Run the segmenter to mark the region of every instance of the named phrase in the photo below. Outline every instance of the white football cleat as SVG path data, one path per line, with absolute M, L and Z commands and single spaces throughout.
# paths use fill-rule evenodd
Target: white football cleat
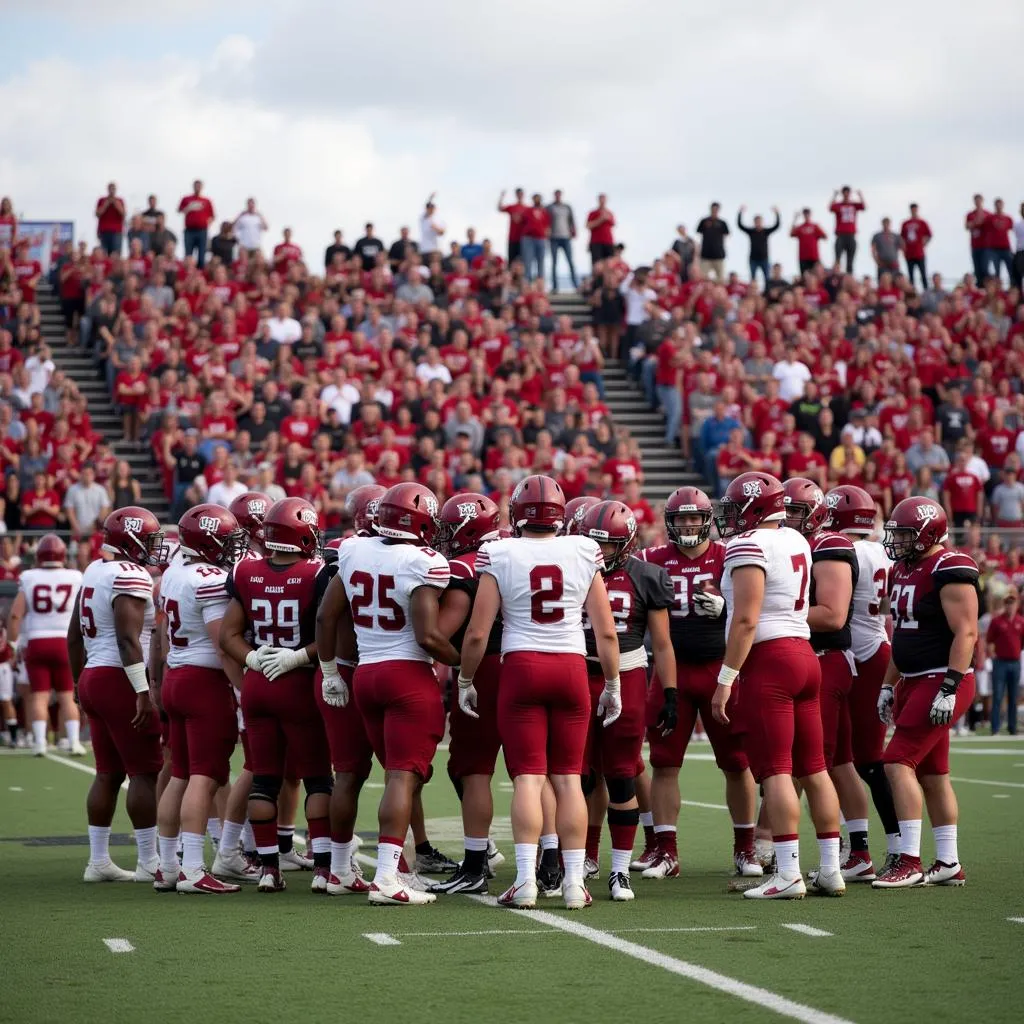
M 313 868 L 313 859 L 305 857 L 294 848 L 288 852 L 279 856 L 279 870 L 283 872 L 298 871 L 311 871 Z
M 87 865 L 83 877 L 83 882 L 132 882 L 136 880 L 133 872 L 121 868 L 108 859 L 107 861 L 102 863 L 94 863 L 90 861 Z
M 592 897 L 584 883 L 568 883 L 563 880 L 562 891 L 564 905 L 567 910 L 579 910 L 592 906 Z M 628 888 L 628 877 L 626 883 Z
M 772 840 L 759 839 L 755 839 L 755 848 L 754 853 L 755 859 L 765 871 L 769 870 L 775 859 L 775 855 L 774 844 Z
M 492 877 L 498 868 L 505 863 L 505 857 L 498 848 L 493 840 L 489 838 L 486 856 L 489 875 Z
M 142 883 L 153 883 L 159 870 L 159 860 L 157 859 L 148 864 L 138 863 L 134 873 L 134 881 Z
M 966 885 L 966 876 L 961 864 L 957 862 L 950 864 L 936 860 L 925 873 L 924 885 L 933 885 L 960 887 Z
M 162 868 L 158 868 L 154 878 L 153 885 L 154 891 L 161 893 L 176 891 L 177 883 L 180 872 L 180 867 L 177 871 L 165 873 Z
M 628 874 L 616 872 L 610 875 L 608 880 L 609 892 L 609 896 L 612 901 L 624 902 L 635 900 L 635 894 L 632 890 Z
M 241 892 L 240 885 L 222 882 L 206 871 L 205 867 L 188 871 L 182 870 L 179 874 L 176 887 L 177 893 L 219 895 Z
M 369 885 L 360 874 L 351 872 L 341 877 L 332 874 L 328 875 L 325 891 L 327 895 L 337 896 L 346 895 L 366 895 L 369 891 Z
M 538 888 L 535 880 L 530 880 L 518 886 L 514 884 L 498 897 L 497 902 L 499 906 L 515 909 L 532 909 L 536 907 Z
M 630 862 L 630 870 L 642 872 L 651 867 L 658 861 L 661 855 L 659 848 L 656 845 L 646 846 L 640 856 Z
M 261 893 L 267 893 L 282 892 L 286 890 L 286 883 L 279 870 L 273 869 L 262 869 L 260 878 L 257 884 L 257 891 Z
M 848 882 L 868 883 L 874 881 L 877 876 L 870 855 L 864 852 L 856 852 L 851 854 L 842 864 L 841 870 L 843 879 Z
M 762 885 L 743 891 L 744 898 L 765 900 L 774 899 L 803 899 L 807 891 L 802 877 L 788 878 L 773 873 Z
M 403 883 L 398 874 L 376 879 L 369 886 L 367 899 L 369 904 L 374 905 L 413 906 L 430 904 L 436 902 L 435 894 L 420 891 L 409 887 Z
M 70 741 L 65 737 L 61 737 L 57 743 L 57 747 L 58 751 L 64 753 L 70 751 Z
M 86 747 L 79 742 L 76 742 L 70 746 L 69 751 L 70 755 L 74 757 L 81 757 L 86 756 L 88 752 Z
M 218 878 L 246 884 L 257 884 L 261 873 L 259 868 L 251 863 L 239 850 L 229 851 L 219 848 L 211 869 L 211 874 Z
M 736 852 L 734 855 L 734 863 L 737 876 L 744 877 L 762 877 L 764 873 L 763 866 L 757 861 L 756 856 L 752 856 L 745 852 Z
M 434 883 L 430 880 L 424 878 L 414 871 L 410 872 L 397 872 L 397 877 L 402 885 L 417 892 L 428 892 Z
M 325 868 L 315 867 L 313 872 L 313 876 L 311 882 L 311 892 L 315 894 L 326 894 L 328 881 L 331 876 L 329 870 Z
M 584 879 L 589 880 L 599 878 L 600 871 L 598 862 L 594 858 L 587 857 L 584 862 Z
M 48 746 L 45 740 L 40 744 L 33 744 L 33 755 L 37 757 L 45 757 L 48 751 Z
M 642 877 L 649 879 L 659 879 L 679 876 L 680 871 L 678 858 L 662 851 L 657 857 L 647 868 L 642 871 Z
M 819 869 L 813 876 L 810 883 L 810 890 L 812 894 L 834 897 L 845 895 L 846 887 L 842 871 L 836 870 L 824 872 Z

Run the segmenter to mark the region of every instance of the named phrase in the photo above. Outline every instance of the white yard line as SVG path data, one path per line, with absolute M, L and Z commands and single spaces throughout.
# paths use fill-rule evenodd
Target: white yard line
M 23 792 L 23 788 L 19 786 L 8 786 L 9 790 L 13 792 Z
M 131 942 L 124 938 L 106 938 L 102 940 L 105 946 L 113 953 L 118 954 L 135 952 L 135 948 Z
M 1024 924 L 1024 917 L 1008 917 L 1006 921 L 1013 923 Z
M 833 937 L 833 933 L 828 931 L 816 928 L 808 925 L 796 923 L 784 923 L 780 926 L 798 933 L 812 937 Z
M 962 783 L 983 785 L 992 787 L 1024 789 L 1024 783 L 1016 782 L 1006 782 L 991 780 L 985 780 L 963 777 L 958 777 L 950 776 L 950 781 L 956 783 Z
M 544 935 L 553 936 L 560 934 L 549 928 L 535 929 L 491 929 L 467 931 L 450 931 L 406 932 L 392 933 L 399 938 L 439 938 L 525 935 L 530 936 Z M 608 929 L 608 934 L 646 933 L 655 934 L 755 931 L 758 926 L 722 926 L 702 927 L 664 927 Z M 532 920 L 532 914 L 527 918 Z
M 682 806 L 686 806 L 712 810 L 727 811 L 728 809 L 727 805 L 687 800 L 681 800 Z
M 364 933 L 363 937 L 375 944 L 381 946 L 396 946 L 401 945 L 401 941 L 386 933 Z
M 1011 795 L 1003 793 L 997 793 L 992 795 L 992 799 L 1009 799 Z
M 78 771 L 94 776 L 97 774 L 95 769 L 92 765 L 68 758 L 60 755 L 47 752 L 44 756 L 47 760 L 64 765 Z M 122 784 L 121 789 L 127 791 L 128 787 L 127 777 Z

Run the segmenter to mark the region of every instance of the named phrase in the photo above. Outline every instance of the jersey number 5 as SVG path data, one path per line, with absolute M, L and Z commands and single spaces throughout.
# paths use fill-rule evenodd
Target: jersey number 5
M 359 627 L 372 630 L 377 626 L 386 631 L 396 632 L 402 630 L 406 624 L 406 618 L 402 608 L 392 596 L 396 583 L 394 576 L 382 575 L 375 579 L 370 573 L 359 570 L 350 574 L 349 583 L 353 591 L 350 603 L 353 624 Z
M 564 591 L 564 579 L 562 569 L 555 565 L 540 565 L 533 568 L 528 576 L 531 592 L 531 621 L 540 624 L 552 624 L 564 620 L 564 610 L 559 603 L 562 599 Z
M 97 630 L 93 613 L 89 603 L 94 594 L 94 588 L 90 587 L 81 588 L 79 613 L 80 627 L 82 635 L 91 639 L 97 637 Z

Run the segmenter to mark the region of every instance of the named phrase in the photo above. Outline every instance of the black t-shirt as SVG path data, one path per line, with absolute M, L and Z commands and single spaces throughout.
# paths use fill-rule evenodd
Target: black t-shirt
M 346 261 L 351 257 L 351 249 L 343 244 L 335 243 L 326 248 L 324 260 L 325 268 L 330 267 L 336 254 L 341 253 Z
M 190 455 L 180 448 L 175 454 L 175 473 L 176 481 L 181 484 L 191 483 L 201 475 L 207 464 L 207 460 L 198 452 Z
M 709 216 L 702 219 L 699 223 L 696 230 L 701 237 L 700 258 L 707 260 L 718 260 L 725 259 L 725 239 L 729 232 L 728 224 L 720 217 L 713 218 Z
M 966 433 L 966 428 L 969 422 L 969 412 L 965 406 L 955 407 L 949 404 L 941 404 L 936 413 L 936 418 L 941 428 L 942 442 L 947 445 L 960 440 Z
M 389 261 L 394 264 L 398 264 L 405 260 L 410 254 L 419 251 L 419 246 L 413 239 L 399 239 L 391 245 L 388 253 Z
M 371 271 L 375 265 L 377 254 L 384 250 L 384 244 L 377 238 L 364 237 L 355 242 L 355 250 L 359 255 L 362 260 L 364 271 Z
M 263 400 L 266 410 L 266 420 L 272 424 L 272 429 L 277 429 L 283 419 L 288 413 L 288 406 L 280 397 L 272 401 Z
M 239 429 L 249 433 L 253 445 L 257 447 L 261 446 L 266 439 L 277 428 L 265 418 L 261 422 L 257 423 L 251 416 L 245 416 L 240 419 L 238 425 Z
M 620 652 L 625 653 L 636 650 L 643 646 L 648 624 L 648 614 L 650 610 L 671 609 L 674 605 L 676 596 L 665 568 L 630 556 L 620 568 L 604 574 L 604 581 L 616 626 Z M 596 640 L 588 619 L 584 616 L 584 632 L 588 658 L 597 658 Z
M 314 340 L 305 340 L 301 339 L 292 346 L 293 355 L 300 360 L 319 357 L 321 353 L 321 346 Z
M 233 236 L 224 236 L 218 234 L 210 241 L 210 246 L 211 252 L 225 264 L 230 267 L 234 260 L 235 249 L 237 244 L 237 239 Z

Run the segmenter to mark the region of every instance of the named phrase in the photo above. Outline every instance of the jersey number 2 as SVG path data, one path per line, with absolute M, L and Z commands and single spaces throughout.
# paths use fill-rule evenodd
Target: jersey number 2
M 178 600 L 173 599 L 166 599 L 163 603 L 168 625 L 169 640 L 172 646 L 179 648 L 188 647 L 188 638 L 176 635 L 181 626 L 180 608 Z
M 531 592 L 531 621 L 540 624 L 552 624 L 564 620 L 564 610 L 559 603 L 562 599 L 564 591 L 564 579 L 562 569 L 556 565 L 540 565 L 533 568 L 528 576 Z

